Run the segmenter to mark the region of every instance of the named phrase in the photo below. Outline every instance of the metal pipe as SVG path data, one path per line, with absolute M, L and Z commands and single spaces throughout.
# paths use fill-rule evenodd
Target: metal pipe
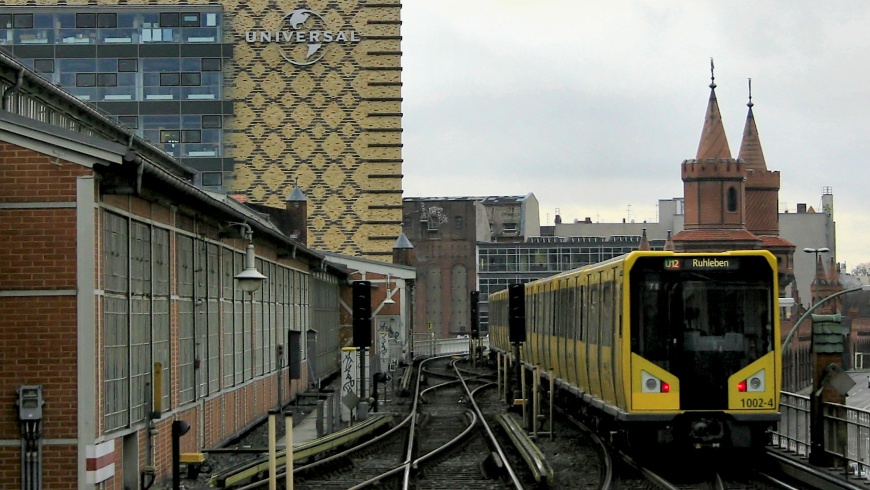
M 7 111 L 8 109 L 8 101 L 10 100 L 10 96 L 12 95 L 21 88 L 23 82 L 23 78 L 25 69 L 22 66 L 17 73 L 16 80 L 15 84 L 11 87 L 4 91 L 2 98 L 2 110 Z
M 276 414 L 274 411 L 270 411 L 268 418 L 268 460 L 269 480 L 269 490 L 277 490 L 277 475 L 276 452 Z
M 285 490 L 293 490 L 293 470 L 294 466 L 293 457 L 293 417 L 292 412 L 285 413 L 285 435 L 286 439 L 285 454 Z

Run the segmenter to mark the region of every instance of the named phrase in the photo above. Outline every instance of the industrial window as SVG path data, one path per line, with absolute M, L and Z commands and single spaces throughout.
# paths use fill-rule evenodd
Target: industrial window
M 117 13 L 98 13 L 97 16 L 97 27 L 102 28 L 117 28 Z
M 76 87 L 94 87 L 96 84 L 96 73 L 76 73 Z
M 113 87 L 117 86 L 117 73 L 98 73 L 97 76 L 97 86 L 104 87 Z
M 201 122 L 201 127 L 205 129 L 212 128 L 222 128 L 222 117 L 219 115 L 203 115 Z
M 76 28 L 93 28 L 97 27 L 96 14 L 92 13 L 76 13 Z
M 29 29 L 33 28 L 33 14 L 15 14 L 13 17 L 13 27 L 17 29 Z
M 178 86 L 180 83 L 180 73 L 160 73 L 160 86 Z
M 181 13 L 181 23 L 182 27 L 200 27 L 200 17 L 198 13 Z
M 181 85 L 186 86 L 197 86 L 201 85 L 201 74 L 194 72 L 186 72 L 181 74 Z
M 165 13 L 160 13 L 159 22 L 160 27 L 179 27 L 179 14 L 176 12 L 163 12 Z
M 221 71 L 222 60 L 219 58 L 203 58 L 201 62 L 201 68 L 203 72 L 210 71 Z
M 39 72 L 46 73 L 54 73 L 54 59 L 35 59 L 34 62 L 34 69 Z
M 12 14 L 0 14 L 0 28 L 5 29 L 11 29 L 13 26 L 13 18 Z
M 138 71 L 138 59 L 118 59 L 118 72 L 134 72 Z
M 179 325 L 178 338 L 179 397 L 179 402 L 183 404 L 193 401 L 195 397 L 195 372 L 194 368 L 195 346 L 194 323 L 194 274 L 195 266 L 194 261 L 193 238 L 181 235 L 176 235 L 176 273 L 178 284 L 178 321 Z

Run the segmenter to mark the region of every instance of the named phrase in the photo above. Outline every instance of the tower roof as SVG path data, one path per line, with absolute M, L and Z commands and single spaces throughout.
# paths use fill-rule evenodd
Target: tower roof
M 751 95 L 751 78 L 749 81 L 749 93 L 748 112 L 738 157 L 747 163 L 747 170 L 767 170 L 766 163 L 764 157 L 752 108 L 754 106 Z
M 711 82 L 710 86 L 711 90 L 703 127 L 696 158 L 697 160 L 718 159 L 730 159 L 731 155 L 726 136 L 715 92 L 716 85 L 714 81 L 715 77 L 712 75 L 713 69 L 713 63 L 711 59 Z

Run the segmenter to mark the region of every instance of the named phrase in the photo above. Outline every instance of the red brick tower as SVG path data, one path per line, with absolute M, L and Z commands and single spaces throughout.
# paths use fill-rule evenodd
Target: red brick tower
M 713 66 L 711 59 L 711 91 L 701 137 L 696 158 L 682 162 L 682 178 L 684 185 L 685 228 L 673 237 L 675 251 L 720 251 L 740 249 L 758 249 L 762 240 L 746 229 L 745 185 L 746 165 L 742 160 L 732 159 L 715 93 Z

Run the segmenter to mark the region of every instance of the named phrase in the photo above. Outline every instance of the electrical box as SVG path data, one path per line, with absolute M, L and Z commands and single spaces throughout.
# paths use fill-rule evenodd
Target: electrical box
M 18 399 L 15 401 L 18 407 L 19 419 L 23 421 L 38 420 L 42 420 L 42 407 L 44 404 L 41 385 L 22 385 L 17 388 Z

